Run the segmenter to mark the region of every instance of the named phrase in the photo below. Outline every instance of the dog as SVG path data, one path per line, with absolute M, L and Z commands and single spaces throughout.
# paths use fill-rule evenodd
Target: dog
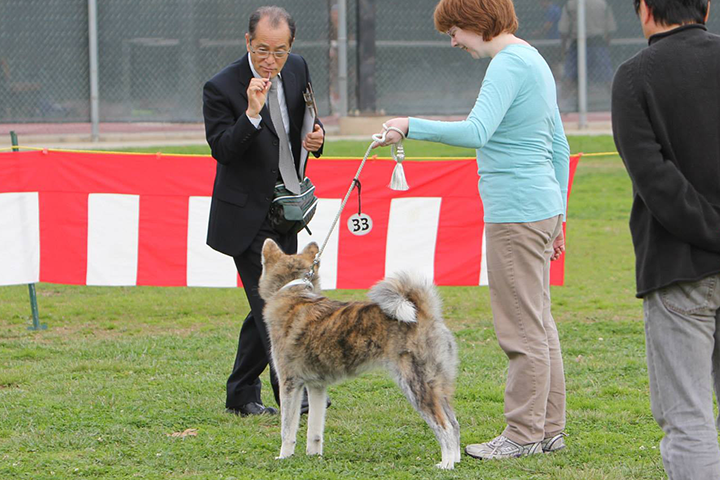
M 341 302 L 324 297 L 319 290 L 318 265 L 314 260 L 318 250 L 317 244 L 311 243 L 298 255 L 285 255 L 273 240 L 267 239 L 262 248 L 262 273 L 259 284 L 259 293 L 265 302 L 264 315 L 271 342 L 271 357 L 279 380 L 281 407 L 281 447 L 279 459 L 294 455 L 303 387 L 307 387 L 309 407 L 306 454 L 322 456 L 326 403 L 326 390 L 329 385 L 354 376 L 374 367 L 384 367 L 388 369 L 408 400 L 432 429 L 441 447 L 442 460 L 435 466 L 451 470 L 460 459 L 460 430 L 451 402 L 454 391 L 458 360 L 456 343 L 453 335 L 443 322 L 439 297 L 433 285 L 404 274 L 379 282 L 368 292 L 369 302 Z

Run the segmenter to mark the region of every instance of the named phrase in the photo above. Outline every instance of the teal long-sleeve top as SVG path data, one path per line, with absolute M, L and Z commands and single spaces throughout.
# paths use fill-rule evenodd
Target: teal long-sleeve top
M 510 44 L 499 52 L 490 62 L 474 107 L 466 120 L 454 122 L 434 121 L 410 117 L 408 137 L 476 149 L 479 179 L 479 192 L 483 203 L 485 223 L 521 223 L 543 220 L 566 212 L 569 171 L 569 148 L 557 105 L 555 81 L 548 65 L 536 49 L 525 44 Z

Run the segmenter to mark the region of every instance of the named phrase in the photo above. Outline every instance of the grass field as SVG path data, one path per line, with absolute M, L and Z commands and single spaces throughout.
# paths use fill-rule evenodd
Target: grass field
M 0 479 L 368 479 L 523 479 L 600 480 L 665 478 L 657 446 L 662 434 L 650 414 L 644 347 L 641 301 L 634 299 L 634 261 L 627 223 L 631 200 L 631 186 L 618 156 L 583 158 L 578 168 L 569 205 L 567 235 L 566 286 L 552 288 L 554 311 L 563 347 L 568 389 L 568 448 L 562 453 L 515 460 L 482 463 L 466 456 L 453 472 L 435 470 L 441 454 L 432 434 L 386 374 L 377 371 L 329 389 L 334 404 L 328 411 L 324 458 L 304 456 L 306 419 L 302 420 L 296 456 L 283 462 L 274 460 L 280 448 L 279 417 L 240 418 L 224 413 L 224 383 L 232 365 L 240 323 L 248 308 L 241 289 L 118 287 L 97 288 L 39 284 L 38 289 L 41 318 L 50 328 L 40 333 L 25 330 L 30 323 L 27 286 L 0 287 Z M 500 433 L 504 425 L 502 414 L 506 360 L 494 337 L 487 287 L 441 288 L 447 322 L 457 337 L 461 358 L 456 403 L 463 445 L 487 440 Z M 603 152 L 615 150 L 610 137 L 571 137 L 572 152 Z M 474 152 L 407 142 L 408 156 L 472 156 Z M 369 142 L 328 142 L 327 156 L 362 156 Z M 148 148 L 149 152 L 208 153 L 204 148 Z M 340 299 L 363 299 L 364 291 L 331 291 L 329 296 Z M 265 375 L 264 400 L 273 403 Z M 186 436 L 171 436 L 192 429 Z

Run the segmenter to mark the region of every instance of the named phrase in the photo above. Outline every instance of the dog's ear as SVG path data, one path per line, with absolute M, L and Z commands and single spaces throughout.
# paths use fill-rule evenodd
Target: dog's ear
M 319 248 L 316 242 L 310 242 L 304 249 L 301 254 L 305 256 L 310 256 L 313 260 L 319 251 Z
M 283 253 L 279 247 L 272 239 L 268 238 L 264 242 L 262 250 L 262 264 L 264 265 L 268 262 L 273 261 L 280 257 Z

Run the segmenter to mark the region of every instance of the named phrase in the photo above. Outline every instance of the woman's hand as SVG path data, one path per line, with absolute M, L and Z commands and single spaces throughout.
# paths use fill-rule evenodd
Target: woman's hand
M 391 130 L 385 130 L 376 135 L 380 137 L 385 133 L 385 141 L 382 143 L 374 143 L 373 148 L 388 146 L 390 145 L 399 143 L 404 137 L 400 135 L 397 131 Z M 389 120 L 385 124 L 385 126 L 396 128 L 403 132 L 403 135 L 407 136 L 409 125 L 409 119 L 406 117 L 400 117 Z
M 550 260 L 554 261 L 560 258 L 560 257 L 565 251 L 565 241 L 562 229 L 559 234 L 553 242 L 553 253 Z

